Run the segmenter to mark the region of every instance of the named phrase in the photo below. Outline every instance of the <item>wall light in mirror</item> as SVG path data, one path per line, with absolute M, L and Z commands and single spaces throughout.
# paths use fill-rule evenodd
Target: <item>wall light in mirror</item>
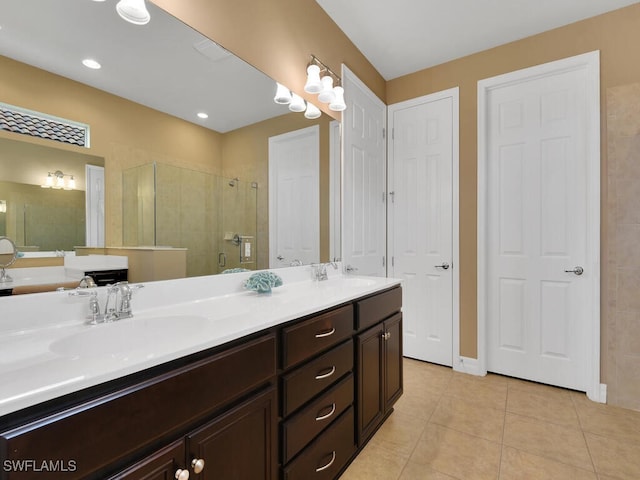
M 72 190 L 76 188 L 75 180 L 73 175 L 69 174 L 64 174 L 61 170 L 57 170 L 54 172 L 48 172 L 45 182 L 40 186 L 43 188 L 48 188 L 57 189 Z M 65 177 L 69 177 L 69 179 L 65 181 Z
M 7 209 L 7 202 L 4 200 L 0 200 L 0 213 L 6 213 Z

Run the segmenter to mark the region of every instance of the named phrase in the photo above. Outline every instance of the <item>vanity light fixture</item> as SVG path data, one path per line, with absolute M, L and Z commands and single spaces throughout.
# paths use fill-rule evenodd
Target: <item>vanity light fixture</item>
M 346 104 L 344 100 L 344 90 L 341 85 L 341 78 L 336 74 L 325 64 L 318 59 L 315 55 L 311 55 L 311 59 L 307 67 L 307 80 L 304 89 L 307 93 L 318 93 L 318 100 L 329 105 L 329 109 L 335 111 L 342 111 L 346 109 Z
M 75 180 L 73 175 L 69 174 L 64 174 L 61 170 L 57 170 L 54 172 L 48 172 L 45 183 L 40 186 L 43 188 L 61 189 L 68 190 L 72 190 L 76 188 Z M 68 181 L 69 182 L 65 182 L 65 177 L 70 177 Z
M 294 93 L 292 93 L 292 99 L 290 104 L 289 105 L 289 110 L 293 112 L 302 112 L 306 110 L 306 104 L 303 98 L 298 95 Z
M 292 96 L 290 90 L 280 83 L 276 83 L 276 93 L 274 99 L 274 103 L 286 105 L 290 104 L 292 100 Z
M 320 117 L 321 113 L 320 109 L 311 103 L 307 101 L 306 108 L 304 115 L 307 119 L 315 119 Z
M 150 20 L 150 14 L 145 5 L 145 0 L 120 0 L 116 6 L 116 10 L 120 17 L 126 21 L 136 25 L 146 25 Z

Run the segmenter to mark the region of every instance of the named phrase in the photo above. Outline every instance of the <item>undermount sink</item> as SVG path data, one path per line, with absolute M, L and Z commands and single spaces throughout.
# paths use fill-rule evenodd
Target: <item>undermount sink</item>
M 177 315 L 173 316 L 128 319 L 92 326 L 87 326 L 85 330 L 57 340 L 50 345 L 50 350 L 54 353 L 70 357 L 88 358 L 93 357 L 107 357 L 112 359 L 129 360 L 136 358 L 150 358 L 170 350 L 174 350 L 193 344 L 195 340 L 202 337 L 208 323 L 206 319 L 202 317 L 189 315 Z

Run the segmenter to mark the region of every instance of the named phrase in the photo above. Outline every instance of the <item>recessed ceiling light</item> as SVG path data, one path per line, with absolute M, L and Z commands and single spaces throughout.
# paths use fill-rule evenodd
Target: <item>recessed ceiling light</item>
M 95 60 L 91 59 L 84 59 L 82 62 L 84 66 L 85 66 L 91 69 L 99 69 L 101 68 L 101 64 Z
M 197 115 L 198 117 L 202 119 L 206 119 L 208 118 L 208 114 L 203 112 L 199 112 Z

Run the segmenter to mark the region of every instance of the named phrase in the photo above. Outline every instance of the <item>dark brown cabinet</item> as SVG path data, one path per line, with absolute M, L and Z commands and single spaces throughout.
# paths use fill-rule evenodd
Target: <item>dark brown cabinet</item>
M 354 399 L 353 306 L 349 304 L 314 316 L 282 330 L 282 366 L 284 371 L 281 377 L 281 410 L 283 419 L 281 425 L 281 461 L 283 478 L 287 480 L 334 479 L 355 453 L 353 403 Z
M 187 436 L 187 451 L 189 464 L 193 468 L 199 460 L 203 460 L 204 467 L 196 478 L 203 480 L 236 479 L 241 480 L 266 480 L 275 479 L 277 475 L 277 399 L 275 387 L 244 403 Z
M 5 461 L 60 459 L 73 468 L 64 473 L 64 479 L 183 480 L 187 478 L 249 480 L 329 480 L 337 478 L 388 415 L 402 391 L 402 335 L 401 292 L 398 286 L 286 324 L 190 357 L 177 360 L 108 385 L 98 385 L 95 391 L 83 391 L 46 406 L 13 416 L 0 432 L 0 457 Z M 41 472 L 0 469 L 0 480 L 25 480 L 40 477 Z
M 402 394 L 403 385 L 402 376 L 402 316 L 399 311 L 401 306 L 399 292 L 392 291 L 358 302 L 358 324 L 369 328 L 356 335 L 357 393 L 356 402 L 357 408 L 357 432 L 358 446 L 362 447 L 389 414 L 395 402 Z M 383 298 L 385 304 L 379 304 Z

